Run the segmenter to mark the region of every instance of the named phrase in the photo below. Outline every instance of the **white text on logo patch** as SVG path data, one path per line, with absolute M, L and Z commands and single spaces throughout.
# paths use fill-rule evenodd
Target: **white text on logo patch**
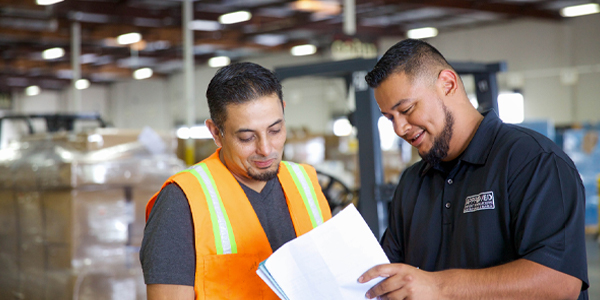
M 466 199 L 464 208 L 463 213 L 475 212 L 480 210 L 495 209 L 494 196 L 492 191 L 487 192 L 483 192 L 475 195 L 469 196 Z

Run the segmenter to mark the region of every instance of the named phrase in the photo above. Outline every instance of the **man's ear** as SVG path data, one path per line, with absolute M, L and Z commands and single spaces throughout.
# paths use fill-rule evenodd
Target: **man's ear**
M 215 124 L 213 120 L 209 119 L 208 118 L 205 122 L 205 124 L 211 133 L 215 142 L 215 143 L 218 147 L 222 147 L 222 137 L 221 132 L 217 125 Z
M 459 83 L 459 79 L 456 73 L 449 69 L 443 69 L 438 76 L 437 85 L 441 90 L 445 96 L 449 96 L 454 94 L 458 89 Z

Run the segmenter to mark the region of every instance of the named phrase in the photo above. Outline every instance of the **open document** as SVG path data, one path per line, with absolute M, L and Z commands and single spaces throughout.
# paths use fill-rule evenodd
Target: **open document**
M 259 265 L 257 273 L 281 299 L 292 300 L 337 299 L 365 299 L 365 294 L 371 287 L 380 282 L 384 278 L 379 278 L 363 284 L 358 283 L 358 277 L 375 265 L 389 263 L 388 259 L 374 236 L 362 217 L 353 205 L 349 206 L 328 221 L 307 233 L 285 244 Z

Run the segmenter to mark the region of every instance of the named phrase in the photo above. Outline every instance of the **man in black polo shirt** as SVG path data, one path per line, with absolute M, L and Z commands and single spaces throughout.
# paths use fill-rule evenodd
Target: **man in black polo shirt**
M 422 41 L 409 39 L 400 42 L 389 49 L 365 79 L 375 90 L 375 96 L 382 113 L 393 122 L 396 133 L 417 148 L 423 160 L 406 169 L 396 190 L 390 211 L 390 224 L 382 240 L 382 245 L 392 264 L 376 266 L 361 276 L 358 282 L 366 282 L 379 276 L 388 278 L 367 292 L 367 298 L 403 299 L 587 299 L 588 282 L 584 230 L 584 189 L 576 168 L 564 152 L 551 141 L 538 133 L 516 126 L 502 123 L 494 111 L 481 114 L 471 105 L 459 76 L 436 49 Z

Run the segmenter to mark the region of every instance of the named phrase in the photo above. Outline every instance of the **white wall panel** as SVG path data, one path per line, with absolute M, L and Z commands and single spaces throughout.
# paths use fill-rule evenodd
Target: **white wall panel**
M 134 80 L 118 83 L 111 85 L 110 99 L 111 115 L 107 117 L 107 120 L 112 120 L 113 125 L 120 128 L 141 128 L 145 126 L 149 126 L 156 130 L 167 130 L 171 129 L 172 119 L 168 110 L 169 101 L 167 94 L 167 81 L 160 79 L 149 79 L 147 80 Z

